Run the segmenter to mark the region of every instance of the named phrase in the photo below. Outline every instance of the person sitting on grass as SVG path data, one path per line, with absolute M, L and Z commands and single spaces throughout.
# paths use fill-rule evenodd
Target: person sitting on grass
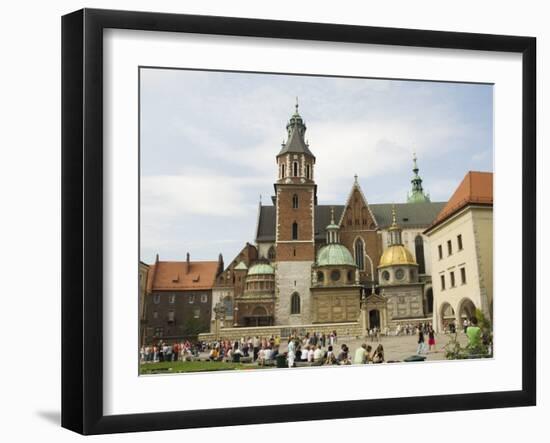
M 257 359 L 259 365 L 262 366 L 265 364 L 265 352 L 266 350 L 262 347 L 258 350 Z
M 219 347 L 215 347 L 210 351 L 209 358 L 212 361 L 218 361 L 220 357 Z

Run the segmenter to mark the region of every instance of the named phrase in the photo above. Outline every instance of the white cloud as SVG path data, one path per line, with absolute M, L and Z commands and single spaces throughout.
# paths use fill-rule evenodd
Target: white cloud
M 143 218 L 153 217 L 159 220 L 186 215 L 230 216 L 240 216 L 246 214 L 253 206 L 243 198 L 245 186 L 258 186 L 263 180 L 259 178 L 249 177 L 245 178 L 217 175 L 206 173 L 195 172 L 191 174 L 148 176 L 141 177 L 141 203 Z

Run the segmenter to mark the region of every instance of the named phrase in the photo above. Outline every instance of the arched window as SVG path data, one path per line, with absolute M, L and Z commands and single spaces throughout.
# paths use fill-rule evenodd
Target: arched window
M 300 297 L 298 293 L 293 293 L 291 297 L 291 314 L 300 314 Z
M 276 257 L 276 252 L 274 247 L 272 246 L 271 246 L 268 251 L 268 259 L 270 260 L 274 260 Z
M 292 225 L 292 240 L 297 240 L 298 238 L 298 226 L 297 222 L 294 222 Z
M 294 194 L 292 198 L 292 207 L 295 209 L 299 208 L 298 207 L 298 198 L 297 194 Z
M 421 235 L 417 235 L 415 239 L 415 249 L 416 259 L 418 266 L 418 270 L 419 274 L 425 274 L 425 267 L 424 248 L 423 239 Z
M 293 165 L 293 176 L 296 177 L 298 176 L 298 162 L 294 162 Z
M 356 264 L 360 270 L 364 270 L 364 244 L 363 242 L 360 238 L 356 240 L 355 245 L 355 256 Z
M 308 163 L 306 166 L 306 178 L 309 179 L 311 178 L 311 173 L 310 166 Z
M 223 300 L 223 304 L 225 308 L 225 315 L 228 317 L 232 317 L 233 315 L 233 301 L 231 297 L 230 296 L 226 296 Z
M 285 178 L 285 164 L 282 164 L 281 167 L 281 172 L 282 178 Z

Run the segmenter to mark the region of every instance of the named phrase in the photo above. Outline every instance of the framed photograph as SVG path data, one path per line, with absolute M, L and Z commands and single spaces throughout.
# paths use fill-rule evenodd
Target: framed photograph
M 524 37 L 219 17 L 84 9 L 62 17 L 62 426 L 83 434 L 94 434 L 524 406 L 536 404 L 536 149 L 536 39 Z

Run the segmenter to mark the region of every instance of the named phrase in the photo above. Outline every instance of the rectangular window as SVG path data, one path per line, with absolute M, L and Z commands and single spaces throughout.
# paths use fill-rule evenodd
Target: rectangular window
M 155 337 L 162 337 L 163 335 L 163 328 L 159 327 L 158 327 L 156 328 L 155 329 L 155 334 L 154 332 Z
M 461 276 L 461 282 L 462 284 L 466 284 L 466 273 L 465 268 L 461 268 L 460 270 Z
M 193 304 L 195 301 L 195 297 L 194 295 L 190 295 L 188 300 L 189 304 Z
M 153 319 L 158 319 L 158 313 L 159 312 L 155 311 L 153 313 Z
M 445 276 L 443 275 L 440 276 L 441 282 L 441 289 L 442 291 L 445 290 Z
M 462 250 L 463 249 L 462 236 L 460 233 L 459 235 L 457 235 L 458 250 Z
M 455 275 L 454 271 L 451 271 L 450 273 L 451 287 L 455 287 Z
M 175 312 L 173 311 L 169 311 L 167 316 L 167 320 L 170 324 L 171 323 L 175 322 Z
M 441 260 L 443 257 L 442 249 L 442 245 L 438 245 L 438 251 L 439 259 Z
M 195 308 L 193 311 L 193 318 L 195 319 L 199 319 L 200 317 L 200 308 Z
M 170 304 L 174 304 L 175 302 L 175 297 L 177 297 L 173 294 L 172 293 L 169 297 L 169 302 Z
M 452 244 L 451 240 L 449 240 L 447 241 L 448 255 L 452 255 Z
M 202 294 L 201 297 L 201 302 L 203 303 L 207 303 L 208 299 L 208 295 L 206 294 Z

